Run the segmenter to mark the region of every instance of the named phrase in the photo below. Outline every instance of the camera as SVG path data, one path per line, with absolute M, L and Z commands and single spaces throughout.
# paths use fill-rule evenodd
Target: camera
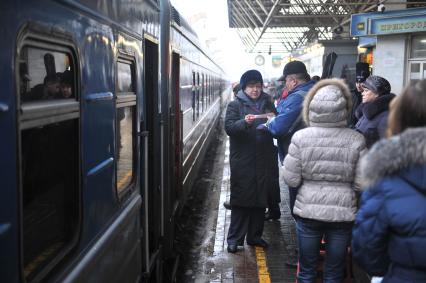
M 377 8 L 378 12 L 384 13 L 382 12 L 384 12 L 386 8 L 384 4 L 383 3 L 379 3 L 377 6 Z

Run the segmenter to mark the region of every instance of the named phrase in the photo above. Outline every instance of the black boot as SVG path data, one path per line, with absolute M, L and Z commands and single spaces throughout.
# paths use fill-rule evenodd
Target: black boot
M 266 212 L 265 215 L 265 221 L 272 220 L 278 220 L 280 217 L 281 216 L 281 212 L 278 210 L 268 210 L 267 214 Z

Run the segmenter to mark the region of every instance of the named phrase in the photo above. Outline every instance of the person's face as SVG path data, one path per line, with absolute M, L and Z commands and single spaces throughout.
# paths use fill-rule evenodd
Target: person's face
M 356 88 L 358 92 L 362 93 L 363 91 L 362 83 L 356 82 Z
M 53 96 L 59 93 L 60 91 L 60 89 L 59 82 L 48 82 L 46 86 L 48 94 L 48 95 Z
M 68 84 L 62 84 L 60 85 L 62 96 L 65 98 L 70 98 L 72 95 L 72 89 L 70 85 Z
M 286 89 L 289 91 L 293 90 L 297 85 L 297 81 L 294 77 L 289 75 L 289 76 L 286 77 L 285 82 Z
M 251 99 L 256 100 L 258 99 L 262 91 L 262 85 L 259 81 L 258 83 L 250 83 L 246 85 L 245 92 Z
M 377 99 L 378 95 L 376 94 L 372 91 L 364 87 L 362 93 L 362 102 L 365 103 L 371 102 Z

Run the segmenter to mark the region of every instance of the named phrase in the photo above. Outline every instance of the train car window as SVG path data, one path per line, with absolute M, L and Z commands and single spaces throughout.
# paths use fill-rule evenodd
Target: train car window
M 79 201 L 78 167 L 78 120 L 74 119 L 41 127 L 21 131 L 22 177 L 23 233 L 24 273 L 27 280 L 31 280 L 71 244 L 77 230 Z
M 211 104 L 211 76 L 209 76 L 208 79 L 208 90 L 209 104 Z
M 117 163 L 116 170 L 116 188 L 119 198 L 123 198 L 133 187 L 135 174 L 135 138 L 134 138 L 136 114 L 136 94 L 134 84 L 135 80 L 134 75 L 134 64 L 131 58 L 127 59 L 120 58 L 117 63 L 117 82 L 116 91 L 117 97 L 116 108 L 116 159 Z
M 205 110 L 205 90 L 204 92 L 205 85 L 204 74 L 202 74 L 201 77 L 201 105 L 202 103 L 201 107 L 201 111 L 204 112 Z
M 133 92 L 132 73 L 132 65 L 122 62 L 118 62 L 117 67 L 117 77 L 118 75 L 117 83 L 118 81 L 117 88 L 117 96 L 121 93 L 126 93 Z
M 71 54 L 58 50 L 48 50 L 30 46 L 26 46 L 21 49 L 19 60 L 19 75 L 20 97 L 21 102 L 47 100 L 58 99 L 75 98 L 74 83 L 74 78 L 72 66 Z
M 196 90 L 196 114 L 197 120 L 200 114 L 200 76 L 198 72 L 197 73 Z
M 192 101 L 193 117 L 193 121 L 197 120 L 196 119 L 196 85 L 195 72 L 192 72 Z
M 26 281 L 42 281 L 45 275 L 66 256 L 77 243 L 80 221 L 80 194 L 79 129 L 79 105 L 75 86 L 77 81 L 74 52 L 71 47 L 58 46 L 45 42 L 36 42 L 26 38 L 19 52 L 17 67 L 19 71 L 17 80 L 19 84 L 18 91 L 21 104 L 19 115 L 19 179 L 21 194 L 23 273 Z

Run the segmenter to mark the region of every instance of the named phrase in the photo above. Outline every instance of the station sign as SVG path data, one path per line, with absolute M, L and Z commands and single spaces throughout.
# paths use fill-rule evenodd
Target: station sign
M 361 36 L 380 35 L 404 33 L 425 32 L 426 30 L 426 8 L 410 8 L 410 9 L 390 11 L 388 12 L 381 12 L 357 14 L 353 14 L 351 17 L 351 36 Z
M 282 60 L 282 56 L 280 55 L 273 55 L 272 58 L 272 66 L 276 68 L 279 68 L 281 66 Z

